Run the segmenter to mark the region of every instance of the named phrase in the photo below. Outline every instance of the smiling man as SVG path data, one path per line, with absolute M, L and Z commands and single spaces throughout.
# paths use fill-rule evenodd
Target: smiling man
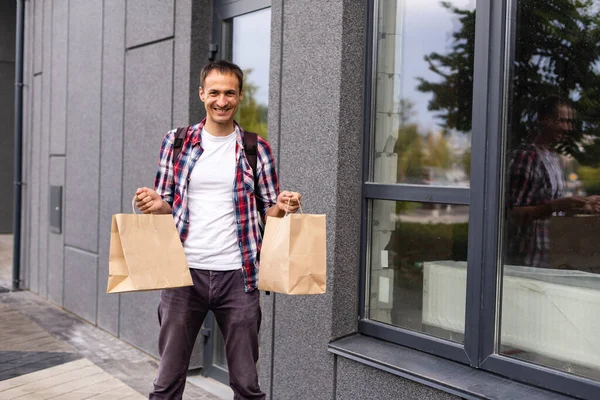
M 301 194 L 285 191 L 279 193 L 273 154 L 267 141 L 258 136 L 256 152 L 256 172 L 249 164 L 244 147 L 244 130 L 233 120 L 243 96 L 243 73 L 237 65 L 226 61 L 216 61 L 208 64 L 201 70 L 199 94 L 206 110 L 206 118 L 198 124 L 188 128 L 179 155 L 173 160 L 176 129 L 168 132 L 162 143 L 155 189 L 139 188 L 136 193 L 136 205 L 143 213 L 172 213 L 183 244 L 194 285 L 189 287 L 162 290 L 158 311 L 160 327 L 159 342 L 160 363 L 150 399 L 181 399 L 193 346 L 207 312 L 212 310 L 224 338 L 231 385 L 236 399 L 264 399 L 265 395 L 259 388 L 256 364 L 258 359 L 259 345 L 258 335 L 261 319 L 257 283 L 261 242 L 261 220 L 267 216 L 282 217 L 288 212 L 297 212 Z

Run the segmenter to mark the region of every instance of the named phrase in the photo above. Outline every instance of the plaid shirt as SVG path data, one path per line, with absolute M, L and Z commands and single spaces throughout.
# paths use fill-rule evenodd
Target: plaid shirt
M 562 177 L 556 177 L 560 179 L 557 190 L 552 189 L 550 172 L 544 163 L 543 156 L 533 144 L 522 145 L 513 152 L 509 168 L 508 207 L 508 216 L 513 207 L 541 205 L 563 196 L 563 186 Z M 549 264 L 550 237 L 549 232 L 550 218 L 540 218 L 509 222 L 509 232 L 507 237 L 508 245 L 507 254 L 509 263 L 516 265 L 522 265 L 547 268 Z
M 242 258 L 242 268 L 246 292 L 250 292 L 257 288 L 257 283 L 264 214 L 271 206 L 275 205 L 279 191 L 273 154 L 267 141 L 258 136 L 257 143 L 257 164 L 256 168 L 258 189 L 254 187 L 254 175 L 244 153 L 243 140 L 244 131 L 238 125 L 239 131 L 237 137 L 235 178 L 232 189 L 232 200 L 234 204 L 238 243 Z M 190 127 L 182 147 L 179 159 L 173 164 L 173 146 L 176 130 L 169 131 L 164 138 L 161 146 L 158 170 L 155 181 L 155 189 L 162 199 L 171 205 L 173 216 L 183 244 L 187 236 L 190 226 L 187 192 L 192 169 L 203 152 L 201 144 L 201 132 L 206 120 L 205 119 L 198 124 Z M 261 210 L 257 210 L 255 195 L 261 199 L 263 206 Z

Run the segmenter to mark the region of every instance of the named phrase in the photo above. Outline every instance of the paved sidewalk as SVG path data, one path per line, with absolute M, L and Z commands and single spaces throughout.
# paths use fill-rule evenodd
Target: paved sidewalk
M 10 241 L 5 235 L 0 235 L 0 400 L 16 399 L 23 400 L 51 399 L 58 400 L 91 399 L 98 400 L 129 399 L 145 399 L 150 391 L 157 367 L 156 359 L 98 328 L 53 305 L 29 291 L 9 292 L 2 289 L 11 287 L 7 270 L 6 250 Z M 184 399 L 199 400 L 219 400 L 221 399 L 188 382 L 184 394 Z

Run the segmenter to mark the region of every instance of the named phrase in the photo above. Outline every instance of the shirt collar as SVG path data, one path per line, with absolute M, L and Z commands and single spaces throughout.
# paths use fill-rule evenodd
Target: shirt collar
M 202 130 L 206 123 L 206 117 L 200 123 L 193 127 L 192 126 L 193 131 L 191 137 L 191 145 L 194 146 L 201 143 L 201 134 Z M 238 128 L 237 131 L 238 132 L 236 140 L 239 146 L 243 149 L 243 142 L 244 132 L 241 126 L 234 120 L 234 125 Z

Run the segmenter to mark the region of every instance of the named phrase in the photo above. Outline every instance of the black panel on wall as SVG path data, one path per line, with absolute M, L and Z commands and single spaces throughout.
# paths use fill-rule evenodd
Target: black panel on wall
M 0 203 L 0 233 L 12 233 L 13 197 L 13 162 L 14 106 L 15 52 L 15 36 L 16 2 L 12 1 L 2 1 L 0 5 L 0 186 L 1 190 Z

